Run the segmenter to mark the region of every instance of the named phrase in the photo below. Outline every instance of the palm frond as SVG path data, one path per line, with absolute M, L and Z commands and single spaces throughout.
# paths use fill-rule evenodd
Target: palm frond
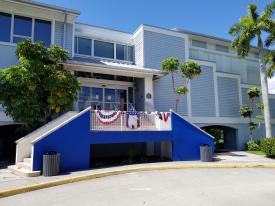
M 268 4 L 265 8 L 263 12 L 259 18 L 262 20 L 266 19 L 270 19 L 275 9 L 275 1 L 271 2 L 273 3 Z
M 248 7 L 248 16 L 252 19 L 253 19 L 254 22 L 256 22 L 259 16 L 259 14 L 257 12 L 257 5 L 255 4 L 250 4 Z
M 265 58 L 265 62 L 269 67 L 267 69 L 267 73 L 268 77 L 271 77 L 269 78 L 273 77 L 275 69 L 275 50 L 274 50 L 270 51 L 270 52 L 266 54 Z

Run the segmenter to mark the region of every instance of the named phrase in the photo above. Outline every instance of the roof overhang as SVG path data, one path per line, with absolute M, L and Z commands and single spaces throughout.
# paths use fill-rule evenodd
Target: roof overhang
M 78 61 L 70 60 L 67 62 L 62 64 L 68 68 L 70 70 L 78 70 L 99 72 L 107 74 L 116 74 L 129 76 L 138 77 L 142 77 L 150 75 L 153 76 L 157 77 L 161 77 L 165 75 L 162 71 L 155 69 L 141 67 L 134 65 L 121 64 L 119 63 L 101 61 L 102 64 L 91 63 Z
M 39 2 L 38 1 L 30 0 L 6 0 L 4 1 L 10 2 L 19 3 L 23 4 L 28 5 L 39 7 L 40 7 L 53 10 L 64 12 L 70 13 L 76 15 L 76 16 L 80 15 L 80 12 L 76 10 L 66 8 L 58 6 L 48 4 Z

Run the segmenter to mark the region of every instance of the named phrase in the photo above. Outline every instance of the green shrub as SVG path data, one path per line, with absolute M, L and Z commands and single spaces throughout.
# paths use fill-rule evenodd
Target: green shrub
M 250 140 L 246 142 L 246 144 L 247 150 L 252 151 L 260 151 L 260 147 L 254 140 Z
M 267 155 L 265 156 L 271 157 L 275 157 L 275 138 L 264 138 L 266 139 L 262 139 L 260 142 L 260 149 Z

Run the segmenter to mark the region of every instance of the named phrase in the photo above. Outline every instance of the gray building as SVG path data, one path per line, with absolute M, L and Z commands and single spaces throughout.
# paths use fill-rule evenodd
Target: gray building
M 0 5 L 0 27 L 4 28 L 0 35 L 0 68 L 2 69 L 18 63 L 15 53 L 16 43 L 25 38 L 35 41 L 44 41 L 46 45 L 57 44 L 68 50 L 70 60 L 63 64 L 65 69 L 75 74 L 81 83 L 81 87 L 78 100 L 73 108 L 80 111 L 89 106 L 96 109 L 110 109 L 148 111 L 168 111 L 175 108 L 175 100 L 169 75 L 164 75 L 161 69 L 161 62 L 168 57 L 177 57 L 182 62 L 186 60 L 195 60 L 201 65 L 202 71 L 201 75 L 189 84 L 189 93 L 180 99 L 179 112 L 184 118 L 201 127 L 209 127 L 218 126 L 223 129 L 226 140 L 226 148 L 231 149 L 244 149 L 244 144 L 249 138 L 247 120 L 240 117 L 239 110 L 240 105 L 248 101 L 246 91 L 251 86 L 260 86 L 260 78 L 258 68 L 258 53 L 254 47 L 245 59 L 240 59 L 231 47 L 231 41 L 206 35 L 178 29 L 169 29 L 148 25 L 141 25 L 133 34 L 75 22 L 80 13 L 78 11 L 49 5 L 34 1 L 18 0 L 1 0 Z M 6 116 L 2 107 L 0 113 L 0 129 L 16 124 L 11 118 Z M 258 139 L 264 136 L 264 125 L 260 124 L 255 133 L 255 138 Z M 178 74 L 175 82 L 179 86 L 186 82 Z M 275 105 L 275 97 L 270 94 L 270 104 Z M 272 118 L 275 118 L 275 111 L 271 105 Z

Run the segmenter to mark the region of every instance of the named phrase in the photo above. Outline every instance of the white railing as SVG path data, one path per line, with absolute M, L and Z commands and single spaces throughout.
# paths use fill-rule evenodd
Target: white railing
M 171 130 L 171 112 L 144 112 L 128 111 L 130 112 L 123 111 L 119 111 L 91 110 L 91 118 L 90 122 L 91 130 L 96 131 L 158 131 Z

